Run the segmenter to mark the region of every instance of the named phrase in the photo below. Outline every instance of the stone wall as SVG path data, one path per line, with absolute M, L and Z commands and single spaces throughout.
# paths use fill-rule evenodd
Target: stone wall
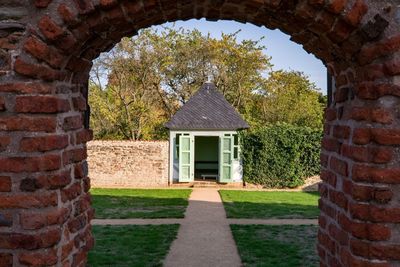
M 91 186 L 94 188 L 124 188 L 147 187 L 157 187 L 168 186 L 168 141 L 137 142 L 133 141 L 92 141 L 87 144 L 88 154 L 89 176 L 91 180 Z

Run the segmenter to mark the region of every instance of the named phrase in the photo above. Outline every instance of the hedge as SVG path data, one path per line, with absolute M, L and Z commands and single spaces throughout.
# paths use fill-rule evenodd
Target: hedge
M 307 127 L 294 126 L 289 124 L 276 124 L 266 126 L 260 129 L 241 133 L 241 147 L 245 182 L 262 185 L 271 188 L 282 188 L 286 187 L 293 188 L 304 184 L 305 178 L 319 174 L 320 170 L 320 158 L 321 142 L 323 134 L 321 130 L 312 129 Z

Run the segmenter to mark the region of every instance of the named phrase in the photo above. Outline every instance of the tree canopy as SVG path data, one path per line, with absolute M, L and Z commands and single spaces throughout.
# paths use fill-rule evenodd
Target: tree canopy
M 252 127 L 257 128 L 270 123 L 282 122 L 315 128 L 321 128 L 324 97 L 304 73 L 293 71 L 273 71 L 270 57 L 264 53 L 265 49 L 258 41 L 248 40 L 238 41 L 237 33 L 223 34 L 217 39 L 207 35 L 203 35 L 197 30 L 185 30 L 165 27 L 159 32 L 151 28 L 140 31 L 138 35 L 132 38 L 125 38 L 110 52 L 102 55 L 95 61 L 91 74 L 89 96 L 92 114 L 91 125 L 97 139 L 122 139 L 139 140 L 162 139 L 167 138 L 167 132 L 163 125 L 200 87 L 207 80 L 213 81 L 226 98 L 242 115 Z

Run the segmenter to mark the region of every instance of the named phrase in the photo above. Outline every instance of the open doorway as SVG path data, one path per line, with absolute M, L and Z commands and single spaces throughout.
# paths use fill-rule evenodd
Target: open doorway
M 219 172 L 219 136 L 195 136 L 195 180 L 206 180 L 217 181 Z

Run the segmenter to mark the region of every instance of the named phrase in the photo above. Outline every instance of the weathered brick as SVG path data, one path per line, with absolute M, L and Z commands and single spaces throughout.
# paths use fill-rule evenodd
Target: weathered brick
M 53 189 L 57 189 L 62 188 L 70 184 L 70 183 L 72 179 L 70 170 L 68 170 L 62 172 L 58 174 L 42 175 L 38 177 L 37 177 L 35 185 L 39 188 L 44 188 L 52 190 Z
M 25 43 L 24 47 L 26 51 L 27 51 L 38 59 L 48 63 L 51 66 L 56 68 L 60 68 L 62 63 L 64 59 L 64 56 L 60 54 L 57 50 L 49 46 L 35 37 L 30 37 Z
M 85 129 L 76 133 L 75 138 L 75 140 L 76 144 L 80 144 L 85 143 L 92 140 L 93 138 L 93 131 L 89 129 Z
M 63 129 L 67 131 L 70 130 L 74 130 L 79 129 L 83 127 L 82 117 L 81 115 L 77 115 L 75 116 L 71 116 L 64 118 Z
M 359 145 L 365 145 L 372 141 L 371 130 L 368 128 L 364 129 L 362 128 L 355 128 L 353 132 L 353 143 Z
M 10 253 L 0 253 L 0 266 L 8 267 L 12 267 L 13 265 L 13 255 Z
M 327 150 L 330 151 L 339 153 L 340 151 L 341 143 L 337 140 L 333 138 L 324 137 L 322 141 L 322 147 Z
M 100 2 L 99 2 L 101 7 L 107 9 L 108 9 L 118 4 L 118 1 L 116 0 L 100 0 Z
M 351 129 L 349 126 L 337 125 L 336 124 L 333 128 L 333 136 L 337 138 L 344 139 L 348 139 L 350 135 Z
M 81 182 L 79 181 L 75 183 L 68 187 L 63 189 L 61 192 L 62 201 L 64 202 L 69 201 L 75 199 L 81 194 L 82 194 L 82 189 Z
M 53 1 L 51 0 L 35 0 L 34 2 L 36 7 L 41 8 L 45 8 Z
M 337 119 L 337 113 L 336 109 L 331 108 L 327 108 L 325 111 L 325 119 L 328 121 L 333 121 L 333 120 Z
M 355 181 L 375 183 L 383 183 L 394 184 L 399 183 L 400 179 L 400 168 L 385 168 L 373 167 L 366 165 L 357 164 L 353 165 L 352 172 L 352 177 Z
M 4 209 L 11 208 L 20 208 L 24 209 L 35 208 L 40 208 L 52 206 L 56 206 L 58 202 L 57 194 L 53 192 L 54 193 L 46 194 L 41 193 L 39 194 L 35 194 L 29 193 L 9 195 L 0 195 L 0 208 Z
M 394 84 L 382 83 L 377 84 L 372 82 L 364 82 L 357 86 L 355 92 L 357 96 L 363 99 L 368 99 L 372 100 L 377 99 L 383 96 L 390 95 L 396 96 L 400 96 L 400 86 Z
M 41 228 L 57 224 L 62 224 L 67 221 L 71 213 L 71 208 L 53 208 L 45 212 L 37 212 L 25 211 L 21 213 L 20 218 L 22 228 L 29 230 L 41 229 Z
M 65 148 L 68 144 L 68 135 L 45 135 L 47 136 L 30 137 L 26 137 L 21 140 L 20 145 L 20 150 L 26 152 L 32 152 L 36 151 L 41 152 L 55 150 Z
M 8 249 L 15 249 L 20 248 L 28 250 L 33 250 L 43 248 L 47 248 L 51 247 L 55 245 L 60 241 L 61 237 L 61 229 L 52 229 L 46 230 L 40 233 L 32 234 L 12 233 L 10 234 L 0 233 L 0 247 Z
M 65 23 L 71 26 L 73 26 L 79 23 L 79 21 L 77 13 L 74 12 L 72 8 L 64 3 L 62 3 L 58 6 L 57 10 L 59 14 Z
M 85 99 L 82 97 L 75 97 L 73 98 L 72 99 L 73 105 L 75 110 L 78 111 L 83 111 L 87 110 L 87 103 L 86 99 Z
M 385 129 L 373 128 L 375 129 L 371 129 L 371 132 L 372 138 L 376 143 L 384 145 L 400 145 L 400 130 L 398 129 Z
M 360 24 L 363 17 L 368 11 L 368 7 L 364 0 L 356 0 L 354 4 L 350 10 L 345 14 L 345 21 L 354 27 L 359 25 Z
M 79 162 L 84 160 L 87 156 L 87 152 L 86 147 L 80 147 L 82 148 L 77 148 L 66 150 L 64 151 L 63 156 L 63 164 L 66 165 L 73 163 Z
M 47 16 L 42 17 L 40 20 L 38 25 L 40 30 L 46 38 L 52 41 L 55 41 L 60 39 L 65 35 L 65 31 L 53 21 L 50 16 L 45 15 Z
M 68 100 L 57 97 L 51 96 L 17 96 L 15 104 L 15 111 L 22 113 L 53 113 L 66 112 L 70 110 L 70 105 Z
M 331 172 L 326 170 L 322 170 L 321 173 L 321 179 L 329 184 L 334 187 L 336 187 L 336 184 L 337 178 L 335 174 Z
M 384 208 L 370 204 L 350 204 L 350 213 L 354 219 L 369 221 L 375 223 L 400 223 L 400 208 L 397 207 L 393 208 Z
M 5 151 L 10 143 L 11 143 L 11 137 L 7 136 L 0 136 L 0 152 Z
M 19 255 L 19 262 L 25 265 L 32 266 L 51 266 L 56 264 L 58 260 L 57 254 L 57 250 L 55 249 L 47 249 L 37 252 L 24 252 Z
M 17 73 L 34 78 L 38 78 L 43 79 L 49 81 L 59 80 L 63 80 L 65 76 L 65 73 L 50 68 L 42 65 L 37 64 L 29 63 L 25 61 L 20 58 L 15 59 L 14 68 Z
M 45 117 L 17 116 L 5 116 L 0 118 L 0 130 L 11 131 L 21 131 L 42 132 L 54 132 L 56 129 L 56 117 L 52 116 Z
M 393 151 L 391 148 L 377 147 L 365 147 L 345 145 L 342 145 L 341 150 L 341 154 L 346 157 L 354 160 L 360 162 L 368 162 L 381 164 L 383 163 L 387 163 L 391 161 L 393 157 Z
M 72 1 L 74 2 L 76 7 L 79 11 L 80 14 L 86 14 L 90 13 L 94 11 L 94 6 L 91 0 L 76 0 Z
M 347 176 L 348 174 L 348 164 L 344 161 L 335 157 L 331 157 L 330 162 L 330 166 L 332 170 L 333 170 L 340 175 Z
M 382 108 L 359 107 L 358 107 L 354 107 L 349 110 L 347 115 L 345 117 L 353 120 L 362 121 L 364 120 L 369 122 L 373 122 L 385 124 L 391 124 L 393 121 L 392 111 Z
M 44 83 L 33 82 L 29 82 L 23 83 L 18 82 L 14 83 L 10 83 L 0 84 L 0 92 L 10 93 L 25 94 L 48 94 L 52 92 L 52 88 L 51 86 Z
M 0 192 L 11 192 L 12 185 L 11 178 L 12 177 L 6 176 L 0 176 Z
M 361 50 L 358 56 L 358 62 L 363 65 L 370 63 L 376 59 L 380 57 L 388 55 L 400 49 L 400 35 L 397 35 L 390 37 L 383 40 L 379 42 L 370 44 L 366 44 Z
M 0 112 L 3 111 L 7 110 L 6 109 L 4 97 L 1 97 L 0 95 Z
M 60 168 L 61 164 L 61 156 L 57 155 L 48 154 L 46 155 L 31 157 L 12 157 L 0 158 L 0 171 L 7 172 L 32 172 L 45 171 L 56 170 Z

